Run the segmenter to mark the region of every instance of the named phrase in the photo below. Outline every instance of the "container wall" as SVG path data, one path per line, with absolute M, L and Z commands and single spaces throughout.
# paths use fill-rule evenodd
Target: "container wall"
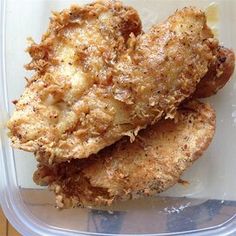
M 191 231 L 200 235 L 217 234 L 236 235 L 236 191 L 234 181 L 236 176 L 235 172 L 236 160 L 235 156 L 236 150 L 236 80 L 235 76 L 227 86 L 215 96 L 206 100 L 213 105 L 217 113 L 217 128 L 215 137 L 210 147 L 202 158 L 198 161 L 184 174 L 183 179 L 189 182 L 189 186 L 177 185 L 157 197 L 118 204 L 108 209 L 74 209 L 59 211 L 55 208 L 53 195 L 46 190 L 34 185 L 32 175 L 36 167 L 36 161 L 31 154 L 21 151 L 12 150 L 6 134 L 5 124 L 14 107 L 11 102 L 20 96 L 25 86 L 24 76 L 31 76 L 24 70 L 23 65 L 29 62 L 30 58 L 24 51 L 27 46 L 25 38 L 32 36 L 38 43 L 42 34 L 47 28 L 51 11 L 65 8 L 76 2 L 81 3 L 90 1 L 37 0 L 7 0 L 5 15 L 2 10 L 2 32 L 1 53 L 2 59 L 0 89 L 0 112 L 1 144 L 0 162 L 1 184 L 1 200 L 2 206 L 11 223 L 24 235 L 76 235 L 80 233 L 119 234 L 152 234 L 177 233 L 181 234 Z M 163 0 L 127 0 L 123 2 L 135 7 L 140 13 L 145 30 L 151 25 L 164 19 L 177 9 L 191 5 L 206 9 L 213 1 Z M 226 46 L 232 48 L 236 51 L 236 32 L 234 24 L 236 20 L 236 1 L 232 0 L 224 1 L 214 1 L 219 11 L 219 19 L 215 25 L 221 43 Z M 3 0 L 0 5 L 3 9 Z M 212 227 L 212 231 L 206 231 Z M 6 27 L 4 33 L 4 23 Z

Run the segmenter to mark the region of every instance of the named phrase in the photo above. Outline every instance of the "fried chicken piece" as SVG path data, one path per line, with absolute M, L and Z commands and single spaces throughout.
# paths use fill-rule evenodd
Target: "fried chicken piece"
M 220 89 L 224 87 L 231 77 L 234 71 L 235 65 L 235 55 L 233 51 L 227 48 L 221 46 L 221 47 L 218 48 L 216 56 L 217 58 L 210 67 L 206 75 L 201 80 L 197 86 L 197 88 L 193 96 L 193 97 L 198 98 L 205 98 L 213 95 L 217 93 Z
M 113 65 L 118 60 L 119 54 L 127 49 L 127 41 L 130 34 L 139 35 L 142 29 L 141 22 L 137 13 L 133 8 L 124 6 L 120 2 L 110 1 L 102 2 L 87 5 L 83 7 L 76 6 L 72 6 L 69 10 L 65 10 L 60 13 L 53 13 L 48 30 L 44 35 L 40 44 L 37 44 L 32 41 L 28 51 L 32 58 L 32 62 L 25 66 L 29 70 L 35 70 L 36 74 L 30 79 L 23 94 L 16 103 L 16 110 L 13 115 L 8 124 L 10 131 L 10 135 L 14 147 L 33 152 L 39 149 L 48 150 L 54 155 L 61 149 L 65 149 L 70 152 L 71 145 L 82 145 L 85 140 L 79 137 L 88 131 L 80 122 L 86 122 L 86 116 L 90 112 L 88 108 L 79 106 L 82 102 L 81 98 L 88 88 L 97 86 L 97 84 L 102 87 L 110 83 L 112 76 Z M 113 108 L 107 105 L 106 111 L 103 115 L 106 121 L 113 113 Z M 79 113 L 77 118 L 74 108 Z
M 90 157 L 87 161 L 72 161 L 72 163 L 65 163 L 52 166 L 54 167 L 39 164 L 39 168 L 34 175 L 35 183 L 45 185 L 50 185 L 50 188 L 56 193 L 57 197 L 57 205 L 62 207 L 66 207 L 75 206 L 78 204 L 82 204 L 81 200 L 78 200 L 78 196 L 81 194 L 75 192 L 79 191 L 77 183 L 73 184 L 74 180 L 73 179 L 74 177 L 79 178 L 80 173 L 83 168 L 88 168 L 89 165 L 95 165 Z M 217 61 L 219 62 L 213 64 L 209 70 L 212 73 L 207 73 L 201 81 L 201 86 L 197 86 L 197 90 L 195 92 L 193 96 L 196 97 L 198 96 L 203 97 L 211 96 L 217 92 L 219 88 L 217 84 L 222 84 L 224 87 L 225 81 L 228 81 L 233 72 L 234 62 L 235 59 L 233 51 L 229 49 L 220 46 L 217 52 Z M 116 155 L 120 156 L 119 149 L 115 150 L 115 147 L 110 147 L 106 149 L 112 149 L 113 156 Z M 99 189 L 93 187 L 91 190 L 91 194 L 96 197 L 98 194 Z M 149 129 L 150 135 L 146 134 L 146 142 L 149 142 L 149 139 L 153 139 L 151 134 L 152 130 L 152 126 Z M 162 129 L 159 124 L 158 129 L 154 129 L 154 132 L 161 132 Z M 133 152 L 133 160 L 137 156 L 139 152 Z M 85 200 L 84 204 L 86 205 L 91 204 L 91 201 Z M 170 121 L 162 121 L 160 122 L 164 123 L 164 127 L 166 126 L 165 123 L 170 123 Z M 176 147 L 172 147 L 171 143 L 169 143 L 169 149 L 173 149 Z M 217 71 L 221 71 L 220 76 L 217 76 Z M 108 199 L 104 204 L 111 203 Z M 100 172 L 101 169 L 99 169 L 94 172 Z M 71 188 L 73 190 L 70 192 L 67 190 Z M 172 137 L 174 134 L 175 130 L 172 131 Z M 230 68 L 231 73 L 227 72 Z M 134 144 L 125 144 L 128 145 L 136 145 Z M 87 183 L 85 180 L 85 184 L 87 187 Z M 177 130 L 176 135 L 179 135 Z M 108 167 L 113 165 L 109 164 Z M 217 83 L 213 82 L 217 80 Z M 206 83 L 206 89 L 204 83 Z M 143 165 L 146 165 L 145 161 Z M 99 205 L 100 203 L 94 203 Z M 199 112 L 201 112 L 199 108 Z M 83 189 L 80 191 L 84 191 Z
M 82 204 L 80 200 L 79 202 L 77 197 L 81 195 L 76 193 L 78 190 L 74 190 L 78 187 L 77 183 L 72 184 L 74 180 L 68 180 L 79 176 L 82 169 L 86 168 L 94 162 L 89 159 L 85 162 L 79 161 L 72 161 L 72 163 L 65 163 L 51 167 L 44 166 L 39 164 L 39 169 L 35 172 L 34 177 L 36 184 L 49 185 L 52 190 L 56 192 L 57 198 L 57 202 L 58 206 L 68 207 L 77 205 L 78 204 Z M 232 75 L 235 63 L 235 59 L 233 51 L 224 47 L 220 47 L 217 51 L 217 61 L 209 68 L 209 72 L 203 78 L 200 83 L 201 86 L 198 85 L 193 97 L 208 97 L 213 95 L 218 92 L 219 86 L 219 84 L 223 85 L 219 88 L 222 88 Z M 93 196 L 97 197 L 99 189 L 95 188 L 91 189 Z M 86 199 L 84 203 L 86 205 L 91 204 L 91 199 L 89 203 Z M 152 135 L 148 135 L 147 140 L 152 139 Z M 110 147 L 115 154 L 115 147 Z M 174 149 L 170 142 L 170 149 Z M 107 204 L 111 202 L 109 200 L 104 203 Z M 134 156 L 138 155 L 137 152 L 134 152 Z M 72 192 L 67 191 L 71 187 Z M 171 121 L 160 121 L 166 123 Z M 152 130 L 151 126 L 148 130 Z M 173 129 L 172 136 L 175 131 Z M 100 172 L 99 168 L 96 172 Z M 159 126 L 159 133 L 161 129 Z M 134 145 L 133 143 L 128 145 Z M 77 166 L 81 164 L 81 167 Z M 94 204 L 100 204 L 99 202 Z M 119 152 L 119 149 L 116 151 Z M 87 185 L 87 181 L 85 184 Z
M 222 46 L 219 46 L 219 47 L 216 54 L 217 59 L 210 67 L 207 73 L 200 82 L 197 86 L 197 88 L 195 92 L 194 93 L 193 98 L 204 98 L 209 97 L 217 93 L 219 89 L 223 88 L 224 85 L 228 82 L 232 75 L 234 71 L 235 65 L 235 55 L 233 51 L 229 49 Z M 135 26 L 134 29 L 136 28 Z
M 29 83 L 23 95 L 16 105 L 16 110 L 8 124 L 13 145 L 24 150 L 35 151 L 48 162 L 57 162 L 69 160 L 73 158 L 84 158 L 119 140 L 122 136 L 130 136 L 132 142 L 139 130 L 160 120 L 163 116 L 173 118 L 179 104 L 194 92 L 199 81 L 206 73 L 210 64 L 215 60 L 215 53 L 218 43 L 213 37 L 211 30 L 207 27 L 205 13 L 194 8 L 185 8 L 177 12 L 166 21 L 151 28 L 149 32 L 136 37 L 132 34 L 128 42 L 128 50 L 124 46 L 126 36 L 122 36 L 122 30 L 115 31 L 113 12 L 108 9 L 114 8 L 113 3 L 102 4 L 98 3 L 80 8 L 74 8 L 55 15 L 47 32 L 40 45 L 33 44 L 29 50 L 33 60 L 27 67 L 38 70 L 37 75 Z M 104 34 L 110 40 L 104 40 Z M 131 9 L 133 18 L 135 11 Z M 119 52 L 114 54 L 115 48 Z M 134 22 L 139 22 L 138 17 Z M 106 12 L 105 16 L 100 12 Z M 118 16 L 119 20 L 124 18 Z
M 39 164 L 38 170 L 34 173 L 34 180 L 37 184 L 44 185 L 49 185 L 51 189 L 56 193 L 57 207 L 67 207 L 81 205 L 109 205 L 115 201 L 136 198 L 146 195 L 152 195 L 164 191 L 178 182 L 182 174 L 193 162 L 199 158 L 210 143 L 213 137 L 215 129 L 215 112 L 210 106 L 196 101 L 191 101 L 180 108 L 177 112 L 176 116 L 177 122 L 169 119 L 163 119 L 155 125 L 141 131 L 139 135 L 132 144 L 126 137 L 115 144 L 106 148 L 97 154 L 83 160 L 73 160 L 68 163 L 63 163 L 51 165 L 47 165 Z

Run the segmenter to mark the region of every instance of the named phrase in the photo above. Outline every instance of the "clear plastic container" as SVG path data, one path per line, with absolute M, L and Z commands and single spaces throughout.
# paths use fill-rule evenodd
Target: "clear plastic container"
M 183 179 L 191 182 L 189 186 L 176 185 L 171 189 L 157 197 L 118 204 L 109 209 L 72 209 L 60 211 L 55 208 L 53 195 L 47 190 L 34 185 L 32 181 L 32 176 L 36 163 L 32 155 L 21 151 L 12 150 L 7 136 L 6 121 L 13 108 L 11 101 L 19 97 L 23 90 L 25 84 L 23 78 L 27 75 L 22 66 L 30 59 L 24 52 L 26 46 L 26 37 L 31 36 L 38 42 L 42 33 L 46 30 L 51 10 L 58 10 L 68 7 L 73 2 L 83 3 L 86 1 L 38 0 L 10 0 L 6 1 L 1 0 L 1 37 L 0 54 L 1 58 L 0 77 L 0 123 L 1 133 L 0 166 L 0 196 L 1 206 L 9 220 L 23 236 L 52 235 L 58 236 L 63 235 L 105 235 L 126 234 L 157 235 L 236 235 L 236 192 L 235 181 L 236 173 L 235 169 L 236 165 L 236 82 L 235 78 L 221 91 L 215 96 L 207 100 L 215 107 L 217 114 L 217 130 L 212 144 L 202 158 L 198 161 L 184 174 Z M 177 9 L 189 5 L 194 5 L 204 9 L 213 1 L 167 0 L 128 0 L 124 2 L 135 7 L 140 13 L 145 28 L 165 18 Z M 232 0 L 215 1 L 219 10 L 219 19 L 216 25 L 221 43 L 236 50 L 236 33 L 235 29 L 236 17 L 236 1 Z

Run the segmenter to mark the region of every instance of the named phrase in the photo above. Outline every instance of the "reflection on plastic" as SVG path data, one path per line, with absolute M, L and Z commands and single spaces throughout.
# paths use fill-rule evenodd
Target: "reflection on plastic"
M 92 232 L 105 233 L 109 232 L 110 233 L 120 233 L 124 219 L 125 219 L 125 212 L 114 212 L 112 213 L 108 211 L 95 210 L 91 210 L 90 214 L 89 212 L 88 225 L 88 232 Z
M 230 201 L 208 200 L 196 205 L 197 200 L 192 200 L 186 203 L 186 198 L 164 198 L 158 200 L 164 201 L 167 206 L 176 202 L 172 208 L 164 208 L 161 210 L 147 209 L 149 212 L 149 217 L 145 217 L 144 209 L 142 209 L 142 215 L 140 218 L 141 211 L 137 210 L 127 211 L 112 211 L 112 212 L 105 210 L 92 210 L 89 212 L 87 232 L 106 233 L 116 234 L 135 233 L 141 233 L 146 231 L 148 226 L 149 233 L 155 233 L 158 228 L 159 233 L 168 233 L 192 231 L 207 228 L 210 226 L 210 222 L 216 224 L 221 224 L 226 219 L 221 215 L 228 215 L 228 219 L 233 216 L 233 213 L 236 209 L 236 201 Z M 131 223 L 127 228 L 127 222 Z M 156 198 L 157 202 L 158 198 Z

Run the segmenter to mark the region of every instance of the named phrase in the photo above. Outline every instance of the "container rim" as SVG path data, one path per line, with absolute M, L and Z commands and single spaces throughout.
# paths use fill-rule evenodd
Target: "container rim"
M 61 236 L 90 235 L 113 236 L 118 234 L 106 234 L 72 231 L 64 230 L 49 226 L 35 218 L 34 216 L 29 217 L 30 212 L 28 212 L 24 204 L 19 191 L 15 190 L 18 188 L 14 158 L 13 157 L 13 149 L 6 150 L 5 146 L 10 144 L 6 136 L 6 129 L 1 127 L 0 131 L 0 168 L 2 172 L 0 180 L 0 204 L 4 213 L 12 225 L 24 236 L 38 236 L 42 235 L 55 236 L 53 235 Z M 0 17 L 2 24 L 0 31 L 1 38 L 0 39 L 0 113 L 0 117 L 3 117 L 9 114 L 9 108 L 7 100 L 6 70 L 6 53 L 5 49 L 6 43 L 6 8 L 7 0 L 0 0 Z M 222 224 L 206 229 L 185 232 L 181 232 L 162 234 L 146 234 L 146 236 L 182 235 L 202 236 L 213 235 L 236 235 L 236 214 L 233 217 Z M 125 234 L 130 236 L 135 234 Z M 11 172 L 11 175 L 7 174 Z

